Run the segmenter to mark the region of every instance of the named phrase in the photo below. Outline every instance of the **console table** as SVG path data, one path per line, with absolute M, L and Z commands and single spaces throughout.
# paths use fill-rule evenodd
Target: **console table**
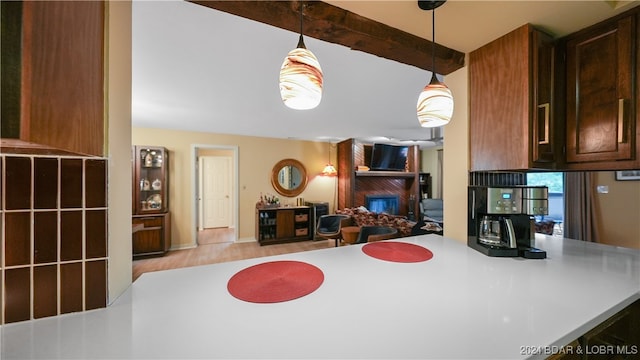
M 298 206 L 294 207 L 256 208 L 256 228 L 255 233 L 256 238 L 261 245 L 309 240 L 313 238 L 313 223 L 311 220 L 311 207 L 305 206 Z

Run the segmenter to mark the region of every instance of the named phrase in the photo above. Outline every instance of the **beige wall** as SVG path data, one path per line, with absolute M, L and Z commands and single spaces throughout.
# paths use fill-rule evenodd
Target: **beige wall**
M 132 276 L 131 210 L 131 121 L 131 1 L 108 1 L 107 6 L 107 25 L 108 43 L 106 57 L 107 97 L 105 114 L 107 139 L 106 144 L 109 164 L 108 177 L 108 302 L 112 303 L 131 284 Z
M 438 150 L 442 150 L 442 146 L 437 146 L 435 147 L 428 148 L 421 151 L 421 164 L 420 171 L 423 172 L 429 173 L 431 177 L 432 183 L 431 189 L 432 193 L 432 198 L 442 198 L 442 194 L 439 194 L 438 191 Z
M 454 99 L 454 112 L 452 120 L 446 127 L 446 138 L 443 149 L 443 185 L 444 235 L 455 240 L 466 243 L 467 239 L 467 195 L 469 162 L 468 145 L 469 136 L 468 131 L 468 68 L 466 66 L 444 77 L 445 82 L 452 92 Z
M 612 245 L 640 249 L 640 181 L 615 181 L 615 172 L 596 172 L 596 185 L 608 186 L 610 192 L 597 194 L 597 206 L 600 221 L 598 225 L 599 231 L 599 242 Z
M 172 214 L 172 249 L 194 246 L 193 228 L 195 214 L 192 163 L 192 145 L 213 145 L 238 147 L 239 163 L 237 184 L 239 201 L 238 236 L 240 241 L 254 240 L 255 224 L 255 204 L 261 194 L 279 195 L 281 203 L 295 205 L 296 198 L 288 198 L 277 194 L 271 185 L 270 178 L 273 166 L 282 159 L 291 158 L 301 161 L 306 167 L 309 182 L 306 189 L 300 196 L 307 200 L 326 201 L 333 207 L 336 179 L 319 176 L 329 156 L 329 143 L 255 137 L 145 128 L 132 128 L 132 145 L 152 145 L 165 147 L 170 151 L 169 170 L 169 209 Z

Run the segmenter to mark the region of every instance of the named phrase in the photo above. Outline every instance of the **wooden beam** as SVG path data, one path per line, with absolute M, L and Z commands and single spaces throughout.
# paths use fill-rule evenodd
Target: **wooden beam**
M 432 42 L 423 38 L 419 37 L 326 3 L 318 1 L 223 1 L 187 0 L 193 3 L 298 33 L 300 26 L 300 15 L 299 11 L 301 3 L 305 4 L 304 15 L 304 35 L 328 42 L 342 45 L 347 47 L 430 71 L 432 66 Z M 446 75 L 464 66 L 465 54 L 455 50 L 436 44 L 436 73 Z

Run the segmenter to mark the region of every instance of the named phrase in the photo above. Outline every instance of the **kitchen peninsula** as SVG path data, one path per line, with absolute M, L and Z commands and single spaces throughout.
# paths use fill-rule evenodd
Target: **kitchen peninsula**
M 545 260 L 488 257 L 459 242 L 438 235 L 423 235 L 392 240 L 426 247 L 434 256 L 424 262 L 400 263 L 380 260 L 367 255 L 356 245 L 144 274 L 112 305 L 104 309 L 2 326 L 1 358 L 210 358 L 377 358 L 392 359 L 415 358 L 487 358 L 496 359 L 547 358 L 546 349 L 571 349 L 567 346 L 640 298 L 640 250 L 630 249 L 537 235 L 536 246 L 548 252 Z M 228 294 L 227 283 L 234 274 L 252 265 L 284 259 L 306 262 L 322 270 L 325 279 L 316 291 L 292 301 L 267 304 L 244 302 Z M 51 327 L 59 329 L 55 336 L 48 336 Z M 628 352 L 640 344 L 628 343 Z

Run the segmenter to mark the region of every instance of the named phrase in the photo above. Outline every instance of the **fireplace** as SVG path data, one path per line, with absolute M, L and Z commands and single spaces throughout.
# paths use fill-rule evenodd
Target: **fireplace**
M 399 215 L 399 195 L 379 194 L 381 195 L 365 195 L 365 207 L 370 211 L 377 213 L 385 213 L 393 215 Z

